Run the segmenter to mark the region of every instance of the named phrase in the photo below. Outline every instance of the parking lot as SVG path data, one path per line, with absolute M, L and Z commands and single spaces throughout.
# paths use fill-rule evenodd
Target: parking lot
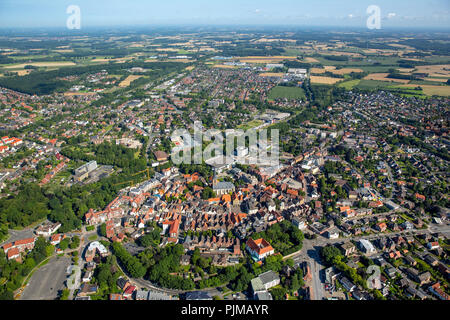
M 142 247 L 141 247 L 134 243 L 130 242 L 124 244 L 124 248 L 131 254 L 134 255 L 138 254 L 146 249 Z
M 71 265 L 71 259 L 67 257 L 54 257 L 45 265 L 39 269 L 33 274 L 19 300 L 52 300 L 56 299 L 58 295 L 58 291 L 64 289 L 67 276 L 66 271 L 68 266 Z
M 24 229 L 22 230 L 9 230 L 8 232 L 9 236 L 7 240 L 0 244 L 1 245 L 23 239 L 30 238 L 34 236 L 35 236 L 34 231 L 34 229 Z

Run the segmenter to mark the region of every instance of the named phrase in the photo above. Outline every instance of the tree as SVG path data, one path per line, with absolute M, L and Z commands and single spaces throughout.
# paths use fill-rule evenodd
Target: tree
M 386 300 L 386 296 L 385 298 L 380 291 L 376 289 L 373 292 L 374 296 L 376 300 Z
M 100 225 L 100 235 L 104 237 L 108 236 L 107 235 L 106 226 L 106 224 L 104 223 Z
M 198 265 L 198 261 L 199 261 L 201 257 L 200 255 L 200 251 L 198 247 L 196 247 L 192 255 L 191 260 L 193 265 Z
M 208 187 L 205 187 L 203 191 L 201 196 L 204 200 L 215 197 L 216 195 L 212 188 Z
M 69 238 L 66 238 L 62 240 L 59 244 L 59 248 L 62 250 L 66 250 L 69 246 L 69 240 L 70 242 Z
M 52 255 L 55 251 L 55 246 L 54 246 L 50 244 L 51 245 L 47 245 L 45 249 L 46 255 L 48 257 Z
M 327 265 L 331 265 L 335 263 L 336 258 L 341 257 L 342 257 L 342 255 L 339 249 L 334 246 L 330 245 L 326 245 L 328 246 L 323 247 L 321 251 L 321 255 Z
M 298 279 L 297 276 L 293 276 L 290 282 L 290 284 L 289 289 L 293 292 L 294 292 L 300 289 L 300 284 Z
M 14 300 L 14 296 L 12 291 L 8 290 L 1 292 L 0 295 L 0 300 Z
M 144 247 L 148 247 L 152 246 L 157 247 L 155 246 L 159 245 L 161 236 L 160 234 L 160 230 L 159 228 L 155 228 L 153 231 L 139 238 L 138 241 L 137 241 L 140 246 Z
M 294 260 L 291 258 L 289 258 L 285 261 L 286 265 L 287 265 L 292 268 L 294 265 Z
M 58 298 L 61 300 L 68 300 L 69 295 L 70 293 L 69 289 L 66 288 L 62 290 L 61 293 L 60 297 Z
M 78 236 L 74 236 L 73 238 L 72 236 L 72 241 L 69 246 L 71 248 L 69 249 L 74 249 L 78 248 L 78 247 L 80 244 L 80 238 Z
M 275 301 L 276 300 L 285 300 L 286 294 L 287 294 L 287 290 L 285 288 L 281 287 L 276 287 L 270 290 L 270 291 Z
M 125 267 L 129 274 L 134 278 L 141 278 L 145 275 L 146 271 L 146 270 L 138 258 L 131 255 L 121 244 L 116 242 L 113 245 L 114 252 L 119 259 Z

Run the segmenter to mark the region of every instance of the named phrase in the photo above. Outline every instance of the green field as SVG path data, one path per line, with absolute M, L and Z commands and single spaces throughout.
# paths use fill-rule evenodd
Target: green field
M 344 82 L 342 82 L 337 85 L 338 87 L 342 87 L 346 89 L 346 90 L 350 90 L 352 89 L 359 84 L 361 80 L 357 79 L 356 80 L 352 80 Z
M 294 48 L 284 48 L 284 54 L 288 56 L 295 56 L 304 55 L 305 51 L 300 49 Z
M 306 99 L 305 93 L 303 89 L 298 87 L 294 87 L 276 86 L 269 93 L 268 98 L 271 100 L 279 98 L 296 99 Z
M 184 49 L 179 49 L 181 50 L 178 50 L 177 54 L 184 55 L 188 55 L 192 54 L 192 53 Z
M 446 86 L 448 85 L 444 82 L 440 82 L 424 80 L 413 80 L 409 82 L 409 84 L 426 85 L 442 86 Z
M 26 60 L 35 61 L 40 59 L 44 59 L 50 57 L 54 57 L 58 55 L 56 54 L 51 54 L 47 55 L 34 55 L 18 56 L 14 56 L 12 55 L 9 57 L 15 60 Z
M 375 90 L 379 89 L 387 91 L 390 91 L 394 93 L 399 94 L 405 97 L 412 97 L 425 98 L 425 93 L 421 90 L 416 90 L 414 86 L 409 87 L 411 88 L 394 85 L 391 83 L 383 81 L 372 80 L 353 80 L 342 83 L 337 86 L 343 87 L 348 90 L 355 88 L 363 90 Z M 359 81 L 359 83 L 354 82 Z
M 421 90 L 415 90 L 415 88 L 409 88 L 393 86 L 386 89 L 392 92 L 395 92 L 399 94 L 404 97 L 411 97 L 422 98 L 426 98 L 427 95 Z
M 392 83 L 384 81 L 372 80 L 361 80 L 357 86 L 355 86 L 359 89 L 369 89 L 386 88 L 392 86 Z
M 371 65 L 362 65 L 357 67 L 359 68 L 366 72 L 373 73 L 378 73 L 389 72 L 390 69 L 394 68 L 394 69 L 399 67 L 395 66 L 383 66 L 375 65 L 377 66 Z

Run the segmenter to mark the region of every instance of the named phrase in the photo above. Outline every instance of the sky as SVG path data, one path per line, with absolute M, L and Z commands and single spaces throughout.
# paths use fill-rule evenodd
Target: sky
M 450 0 L 286 0 L 0 0 L 0 28 L 57 27 L 66 28 L 66 22 L 70 15 L 66 11 L 71 4 L 79 6 L 81 13 L 81 27 L 165 25 L 281 25 L 304 26 L 333 26 L 365 28 L 369 15 L 365 12 L 370 5 L 377 5 L 381 11 L 381 28 L 421 28 L 425 27 L 450 29 Z

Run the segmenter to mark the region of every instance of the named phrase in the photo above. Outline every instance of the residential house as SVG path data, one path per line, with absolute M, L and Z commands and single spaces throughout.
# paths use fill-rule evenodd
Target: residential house
M 346 242 L 340 245 L 342 251 L 345 256 L 349 256 L 355 253 L 356 251 L 356 246 L 351 242 Z

